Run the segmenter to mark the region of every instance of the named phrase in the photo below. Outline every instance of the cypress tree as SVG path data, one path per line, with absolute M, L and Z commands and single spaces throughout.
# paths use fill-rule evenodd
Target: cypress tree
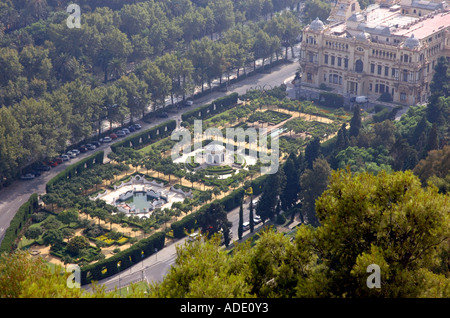
M 243 235 L 243 205 L 242 201 L 244 200 L 241 200 L 241 202 L 239 212 L 239 219 L 238 232 L 238 236 L 239 240 L 241 240 Z
M 253 233 L 254 229 L 254 223 L 253 206 L 253 199 L 252 195 L 250 198 L 249 211 L 249 220 L 250 232 Z
M 350 126 L 349 135 L 351 137 L 356 137 L 360 134 L 359 133 L 361 126 L 361 114 L 359 106 L 355 106 L 353 116 L 350 122 Z

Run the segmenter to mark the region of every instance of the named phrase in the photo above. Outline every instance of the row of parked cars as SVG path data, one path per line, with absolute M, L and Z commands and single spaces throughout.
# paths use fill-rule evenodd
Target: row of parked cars
M 111 134 L 110 135 L 100 139 L 99 141 L 103 143 L 108 143 L 118 138 L 124 137 L 132 132 L 139 130 L 142 128 L 140 124 L 132 124 L 134 125 L 130 125 L 128 128 L 124 128 Z
M 96 148 L 100 147 L 102 143 L 108 143 L 117 138 L 126 136 L 126 135 L 131 133 L 142 128 L 140 124 L 133 124 L 128 127 L 111 134 L 103 138 L 99 139 L 99 141 L 93 141 L 87 144 L 79 146 L 79 147 L 57 157 L 52 160 L 43 163 L 32 170 L 24 174 L 19 178 L 22 180 L 31 180 L 41 175 L 41 172 L 48 171 L 62 163 L 68 161 L 82 153 L 85 153 L 91 150 L 95 150 Z

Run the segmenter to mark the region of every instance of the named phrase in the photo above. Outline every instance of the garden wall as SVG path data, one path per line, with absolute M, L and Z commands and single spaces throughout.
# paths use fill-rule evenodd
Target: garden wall
M 107 259 L 102 260 L 96 263 L 84 266 L 81 269 L 81 285 L 85 285 L 90 283 L 93 281 L 98 281 L 118 273 L 138 263 L 147 257 L 155 253 L 155 249 L 160 250 L 164 247 L 165 235 L 163 232 L 158 232 L 147 238 L 140 240 L 129 248 L 120 252 L 117 254 Z
M 68 167 L 64 170 L 51 179 L 46 185 L 46 192 L 49 193 L 52 186 L 60 180 L 63 179 L 69 179 L 73 176 L 80 173 L 86 169 L 90 168 L 96 164 L 102 164 L 104 156 L 104 151 L 100 151 Z
M 172 131 L 176 128 L 176 120 L 170 120 L 159 125 L 134 135 L 128 137 L 119 142 L 118 142 L 110 146 L 114 153 L 118 147 L 130 147 L 134 149 L 138 149 L 151 143 L 153 143 L 160 139 L 171 135 Z

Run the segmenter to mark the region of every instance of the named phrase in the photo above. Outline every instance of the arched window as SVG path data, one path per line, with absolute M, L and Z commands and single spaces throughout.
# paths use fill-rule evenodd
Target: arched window
M 361 60 L 357 60 L 355 63 L 355 71 L 360 73 L 363 72 L 363 62 Z

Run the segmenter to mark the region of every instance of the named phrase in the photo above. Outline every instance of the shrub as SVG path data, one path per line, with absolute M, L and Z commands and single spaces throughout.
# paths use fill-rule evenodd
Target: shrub
M 278 214 L 276 219 L 276 223 L 279 225 L 281 225 L 285 223 L 286 221 L 286 219 L 284 215 L 282 214 Z
M 81 284 L 84 285 L 89 283 L 94 280 L 95 281 L 108 277 L 126 269 L 142 260 L 142 252 L 145 257 L 152 255 L 155 251 L 155 249 L 159 250 L 164 247 L 165 238 L 165 234 L 161 232 L 158 232 L 147 238 L 141 240 L 128 249 L 124 250 L 109 258 L 101 260 L 97 263 L 84 266 L 81 269 Z
M 341 95 L 333 93 L 327 92 L 321 92 L 319 96 L 320 103 L 324 105 L 325 106 L 333 108 L 339 108 L 344 106 L 344 97 Z

